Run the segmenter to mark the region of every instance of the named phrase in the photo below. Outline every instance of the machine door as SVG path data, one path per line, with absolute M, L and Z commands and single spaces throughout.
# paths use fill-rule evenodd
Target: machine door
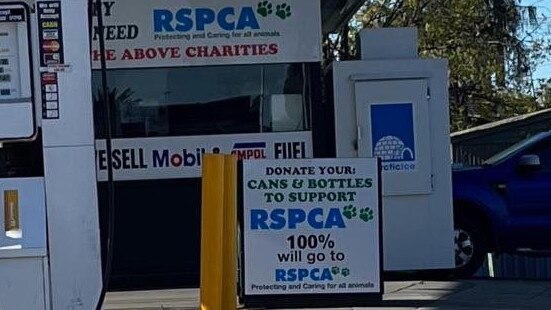
M 390 196 L 428 194 L 432 191 L 430 145 L 428 94 L 427 80 L 412 80 L 377 81 L 357 82 L 355 86 L 356 105 L 358 130 L 358 153 L 360 157 L 378 157 L 382 158 L 383 174 L 383 195 Z

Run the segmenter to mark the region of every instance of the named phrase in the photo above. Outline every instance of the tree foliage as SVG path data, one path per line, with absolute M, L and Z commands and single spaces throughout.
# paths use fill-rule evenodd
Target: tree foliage
M 356 38 L 358 31 L 363 28 L 384 27 L 417 27 L 419 31 L 419 55 L 424 58 L 448 58 L 450 80 L 449 89 L 453 131 L 464 129 L 480 124 L 537 110 L 549 103 L 536 98 L 538 94 L 543 92 L 537 90 L 532 75 L 535 67 L 543 61 L 550 52 L 549 43 L 542 34 L 547 31 L 544 16 L 538 16 L 535 7 L 523 7 L 514 0 L 372 0 L 366 2 L 348 26 L 343 29 L 341 33 L 326 38 L 326 57 L 341 59 L 353 59 L 357 57 Z

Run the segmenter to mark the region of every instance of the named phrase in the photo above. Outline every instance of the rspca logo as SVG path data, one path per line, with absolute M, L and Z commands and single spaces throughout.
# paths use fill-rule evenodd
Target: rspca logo
M 154 32 L 172 32 L 205 31 L 210 25 L 216 25 L 221 29 L 228 31 L 249 29 L 254 30 L 260 29 L 257 17 L 252 7 L 245 7 L 238 9 L 231 7 L 227 7 L 216 11 L 210 8 L 184 8 L 180 9 L 175 12 L 165 9 L 155 9 L 153 12 L 154 28 Z
M 410 171 L 415 170 L 416 159 L 413 114 L 413 103 L 405 103 L 403 104 L 379 104 L 371 106 L 372 140 L 373 155 L 382 159 L 384 171 Z
M 268 17 L 285 20 L 292 16 L 292 6 L 286 3 L 273 3 L 269 1 L 260 1 L 257 6 L 245 6 L 241 7 L 231 6 L 224 7 L 217 9 L 206 7 L 185 7 L 175 10 L 171 10 L 162 8 L 154 9 L 153 14 L 153 27 L 155 33 L 168 32 L 178 32 L 183 33 L 191 31 L 205 31 L 213 29 L 218 29 L 227 31 L 244 30 L 261 30 L 260 20 Z
M 235 143 L 232 150 L 231 154 L 236 155 L 239 160 L 258 159 L 266 159 L 266 142 L 254 142 L 252 143 Z

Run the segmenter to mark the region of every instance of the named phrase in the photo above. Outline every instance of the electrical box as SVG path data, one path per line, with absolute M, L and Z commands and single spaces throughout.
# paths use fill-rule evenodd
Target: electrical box
M 0 3 L 0 141 L 11 140 L 23 140 L 33 138 L 35 133 L 35 121 L 32 71 L 29 9 L 26 4 L 9 2 L 4 4 Z

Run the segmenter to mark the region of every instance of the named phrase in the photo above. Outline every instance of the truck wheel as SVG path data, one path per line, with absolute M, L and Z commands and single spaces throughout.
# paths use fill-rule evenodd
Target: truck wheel
M 464 218 L 459 218 L 455 224 L 455 263 L 454 276 L 460 278 L 470 277 L 476 273 L 482 265 L 485 259 L 487 252 L 487 247 L 486 240 L 481 232 L 480 227 L 477 221 Z

